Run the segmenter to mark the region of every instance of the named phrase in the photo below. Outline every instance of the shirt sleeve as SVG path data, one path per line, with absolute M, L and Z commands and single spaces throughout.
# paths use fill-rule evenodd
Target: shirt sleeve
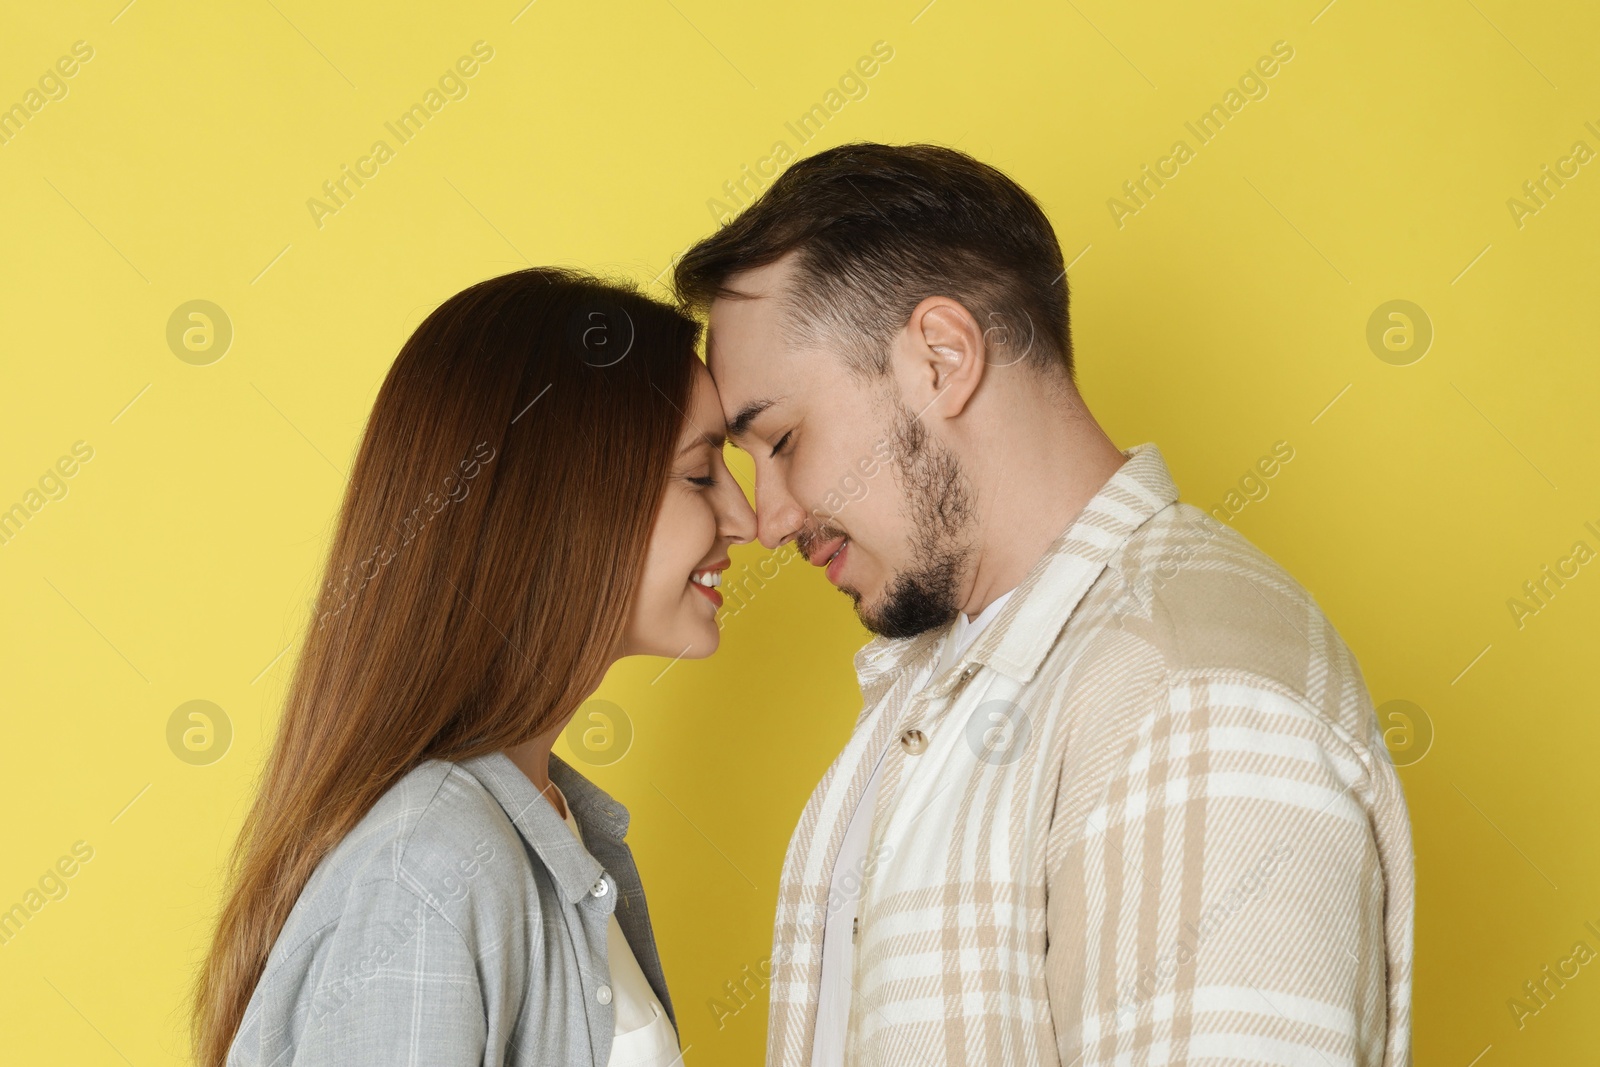
M 486 1058 L 488 1011 L 475 957 L 459 931 L 439 912 L 399 882 L 385 880 L 356 885 L 326 950 L 326 959 L 311 972 L 314 985 L 291 1063 L 299 1067 L 465 1067 L 499 1062 L 498 1054 Z
M 1281 686 L 1237 675 L 1169 680 L 1146 698 L 1158 707 L 1128 710 L 1138 724 L 1117 753 L 1108 753 L 1095 794 L 1062 831 L 1049 876 L 1047 980 L 1062 1062 L 1081 1067 L 1145 1061 L 1175 1064 L 1305 1064 L 1321 1067 L 1385 1064 L 1389 1006 L 1385 912 L 1411 903 L 1386 900 L 1385 853 L 1374 836 L 1374 797 L 1390 804 L 1399 787 L 1392 765 L 1370 752 L 1376 737 L 1354 738 Z

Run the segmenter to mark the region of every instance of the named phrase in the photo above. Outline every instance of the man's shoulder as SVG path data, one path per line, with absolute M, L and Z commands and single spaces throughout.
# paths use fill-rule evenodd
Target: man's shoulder
M 1176 502 L 1154 515 L 1126 540 L 1071 622 L 1090 646 L 1063 649 L 1084 670 L 1097 674 L 1125 664 L 1130 684 L 1168 689 L 1182 684 L 1253 685 L 1280 695 L 1344 733 L 1365 739 L 1372 708 L 1356 658 L 1310 592 L 1279 564 L 1237 531 L 1191 505 Z M 1120 657 L 1094 653 L 1091 646 L 1120 646 Z

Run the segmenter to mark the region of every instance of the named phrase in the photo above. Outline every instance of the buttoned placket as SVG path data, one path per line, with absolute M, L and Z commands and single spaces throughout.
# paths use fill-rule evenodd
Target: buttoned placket
M 981 667 L 977 662 L 968 662 L 958 673 L 954 667 L 947 668 L 947 675 L 933 677 L 911 695 L 896 731 L 882 757 L 888 760 L 898 748 L 902 758 L 913 760 L 927 751 L 930 744 L 929 733 L 942 722 Z M 860 917 L 868 911 L 868 895 L 875 883 L 874 870 L 863 872 L 851 934 L 850 982 L 853 989 L 860 990 L 858 967 L 860 957 L 856 949 L 860 939 Z M 880 784 L 871 819 L 866 854 L 873 855 L 878 842 L 883 816 L 890 811 L 895 800 Z M 851 1062 L 861 1015 L 860 999 L 852 997 L 846 1030 L 844 1063 Z M 914 762 L 904 769 L 898 780 L 902 786 L 915 767 Z
M 910 697 L 901 716 L 901 721 L 883 758 L 887 758 L 897 746 L 904 755 L 913 757 L 922 755 L 931 745 L 931 732 L 943 722 L 983 665 L 968 661 L 958 672 L 952 665 L 944 674 L 931 679 Z M 880 816 L 884 811 L 891 810 L 892 798 L 888 797 L 880 784 L 868 838 L 868 853 L 879 840 Z M 858 896 L 858 915 L 865 910 L 865 892 L 869 879 L 863 879 L 863 891 Z M 903 785 L 905 778 L 904 772 L 899 779 Z
M 587 955 L 580 954 L 578 962 L 584 996 L 585 1016 L 590 1033 L 593 1067 L 604 1067 L 609 1057 L 610 1039 L 614 1034 L 615 1021 L 614 994 L 611 986 L 608 953 L 608 926 L 618 898 L 612 876 L 603 870 L 598 879 L 578 901 L 565 911 L 570 935 L 575 946 L 590 946 Z
M 880 753 L 880 761 L 889 759 L 897 745 L 904 751 L 919 754 L 926 749 L 926 736 L 917 726 L 896 724 L 901 727 L 891 737 L 884 752 Z M 856 985 L 856 956 L 853 947 L 859 939 L 859 922 L 861 914 L 866 910 L 867 895 L 873 881 L 872 871 L 863 870 L 852 923 L 851 984 Z M 884 790 L 880 782 L 870 817 L 866 854 L 871 856 L 881 828 L 881 815 L 886 809 Z M 917 707 L 926 701 L 925 691 L 927 687 L 923 686 L 911 695 L 901 719 L 902 723 L 917 721 Z M 917 740 L 907 741 L 913 735 Z

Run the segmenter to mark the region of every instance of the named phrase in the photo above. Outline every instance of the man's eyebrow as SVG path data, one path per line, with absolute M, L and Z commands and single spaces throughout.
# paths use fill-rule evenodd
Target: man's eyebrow
M 776 398 L 766 398 L 749 402 L 742 407 L 733 419 L 729 421 L 727 429 L 730 437 L 741 437 L 748 431 L 750 425 L 760 414 L 780 401 L 782 397 Z

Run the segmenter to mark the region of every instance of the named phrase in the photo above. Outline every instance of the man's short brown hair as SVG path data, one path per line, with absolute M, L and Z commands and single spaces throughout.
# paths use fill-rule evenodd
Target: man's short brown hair
M 680 301 L 691 310 L 705 310 L 714 298 L 741 296 L 727 286 L 731 277 L 796 252 L 793 290 L 786 294 L 790 323 L 809 342 L 828 337 L 844 345 L 847 363 L 860 374 L 882 374 L 888 369 L 887 344 L 922 300 L 939 294 L 960 301 L 978 320 L 1001 365 L 1015 361 L 1074 374 L 1065 272 L 1060 246 L 1044 211 L 1024 189 L 999 170 L 954 149 L 928 144 L 899 145 L 853 142 L 795 162 L 742 214 L 686 252 L 675 268 L 674 285 Z

